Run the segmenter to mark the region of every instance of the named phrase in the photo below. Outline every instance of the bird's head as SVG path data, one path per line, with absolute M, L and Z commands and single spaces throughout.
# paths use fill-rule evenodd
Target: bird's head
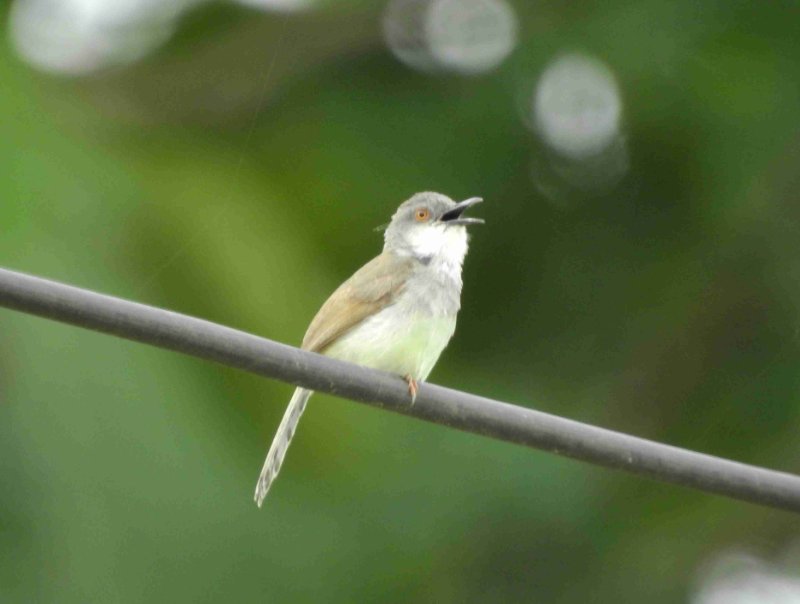
M 466 226 L 484 223 L 482 219 L 464 216 L 464 211 L 483 200 L 477 196 L 457 203 L 445 195 L 432 192 L 422 192 L 414 195 L 399 206 L 385 232 L 385 250 L 404 255 L 411 256 L 427 264 L 436 259 L 446 262 L 462 263 L 467 250 L 467 239 Z

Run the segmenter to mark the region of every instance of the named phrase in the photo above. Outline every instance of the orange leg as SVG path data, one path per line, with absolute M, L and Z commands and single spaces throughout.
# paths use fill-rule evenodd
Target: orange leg
M 412 405 L 414 404 L 419 388 L 418 382 L 408 374 L 403 377 L 406 382 L 408 386 L 408 390 L 411 397 L 411 401 Z

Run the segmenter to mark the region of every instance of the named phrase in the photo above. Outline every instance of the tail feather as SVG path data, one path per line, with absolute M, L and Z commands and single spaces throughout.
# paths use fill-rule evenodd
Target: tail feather
M 260 507 L 278 473 L 301 416 L 313 391 L 297 387 L 291 399 L 273 440 L 257 483 L 254 498 L 259 508 Z

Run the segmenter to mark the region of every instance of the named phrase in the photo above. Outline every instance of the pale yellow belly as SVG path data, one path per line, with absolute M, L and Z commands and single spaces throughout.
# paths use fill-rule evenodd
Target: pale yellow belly
M 403 376 L 409 375 L 416 380 L 425 380 L 452 336 L 455 328 L 455 317 L 433 317 L 416 314 L 407 314 L 399 307 L 392 307 L 367 320 L 342 337 L 324 352 L 327 356 L 394 373 Z

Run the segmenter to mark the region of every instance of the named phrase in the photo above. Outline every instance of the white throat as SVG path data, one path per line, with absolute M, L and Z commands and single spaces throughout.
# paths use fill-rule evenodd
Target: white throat
M 460 273 L 468 248 L 468 238 L 466 230 L 463 226 L 448 226 L 441 223 L 423 228 L 414 229 L 406 234 L 404 248 L 396 251 L 404 255 L 413 256 L 425 264 L 437 268 L 442 268 L 449 272 Z

